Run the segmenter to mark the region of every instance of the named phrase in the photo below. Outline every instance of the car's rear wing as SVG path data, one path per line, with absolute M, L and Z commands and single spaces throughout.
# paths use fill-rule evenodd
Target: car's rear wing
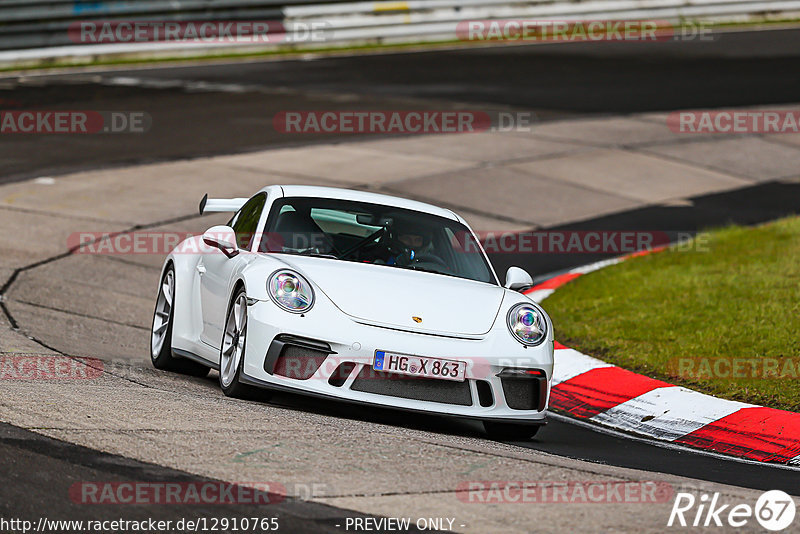
M 247 202 L 248 198 L 216 199 L 209 199 L 207 193 L 201 201 L 199 207 L 200 216 L 208 212 L 236 212 Z

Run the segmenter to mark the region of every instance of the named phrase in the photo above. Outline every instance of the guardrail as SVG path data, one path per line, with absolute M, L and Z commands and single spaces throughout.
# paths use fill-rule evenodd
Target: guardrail
M 570 20 L 591 19 L 614 20 L 745 20 L 749 18 L 792 17 L 800 15 L 800 0 L 540 0 L 517 2 L 513 0 L 386 0 L 374 2 L 344 2 L 312 0 L 225 0 L 0 0 L 0 63 L 119 55 L 190 55 L 237 49 L 245 51 L 267 49 L 279 46 L 302 46 L 311 48 L 339 43 L 391 43 L 421 41 L 445 41 L 458 39 L 458 24 L 465 21 L 495 19 Z M 93 21 L 97 23 L 146 22 L 199 23 L 205 21 L 273 21 L 281 27 L 269 26 L 270 37 L 258 42 L 187 42 L 183 41 L 88 43 L 75 38 L 76 24 Z M 309 28 L 314 28 L 313 39 L 309 39 Z

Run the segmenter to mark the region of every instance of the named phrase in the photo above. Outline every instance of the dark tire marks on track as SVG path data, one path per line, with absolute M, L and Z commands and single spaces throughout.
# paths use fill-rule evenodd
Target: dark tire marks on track
M 800 182 L 789 183 L 774 181 L 723 192 L 690 197 L 690 205 L 669 206 L 663 205 L 643 207 L 564 225 L 549 227 L 547 231 L 651 231 L 667 234 L 673 241 L 691 236 L 702 230 L 731 224 L 753 225 L 800 213 Z M 598 254 L 587 253 L 571 254 L 559 254 L 489 253 L 490 258 L 499 275 L 503 275 L 509 266 L 515 265 L 522 266 L 534 275 L 553 273 L 617 256 L 620 253 Z
M 63 442 L 0 422 L 0 471 L 4 473 L 5 484 L 0 485 L 0 514 L 6 519 L 16 518 L 31 521 L 35 525 L 42 516 L 50 520 L 116 520 L 143 521 L 151 518 L 157 521 L 173 521 L 171 532 L 180 532 L 173 527 L 179 519 L 214 518 L 249 518 L 278 517 L 281 532 L 342 532 L 337 524 L 344 525 L 344 517 L 366 517 L 360 513 L 292 498 L 260 505 L 244 504 L 85 504 L 80 502 L 80 493 L 70 495 L 70 487 L 83 482 L 103 483 L 108 482 L 179 483 L 201 484 L 216 481 L 156 465 L 130 459 Z

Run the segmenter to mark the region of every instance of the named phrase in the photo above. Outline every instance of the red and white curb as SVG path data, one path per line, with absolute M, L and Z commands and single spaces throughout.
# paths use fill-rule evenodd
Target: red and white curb
M 606 427 L 658 440 L 761 462 L 792 465 L 800 465 L 800 413 L 796 413 L 718 398 L 637 374 L 581 353 L 556 342 L 555 363 L 550 401 L 551 408 L 576 418 Z M 663 247 L 577 268 L 536 285 L 525 293 L 535 301 L 540 303 L 557 289 L 577 277 L 632 257 L 659 251 Z

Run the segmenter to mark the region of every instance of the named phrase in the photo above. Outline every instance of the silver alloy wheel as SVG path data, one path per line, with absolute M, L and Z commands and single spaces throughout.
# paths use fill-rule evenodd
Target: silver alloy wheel
M 237 298 L 231 308 L 227 318 L 223 340 L 220 367 L 220 376 L 222 385 L 227 388 L 233 383 L 236 374 L 244 351 L 246 338 L 247 322 L 247 301 L 243 292 Z
M 157 358 L 161 352 L 166 339 L 173 305 L 175 283 L 174 282 L 174 272 L 170 269 L 162 281 L 157 300 L 155 313 L 152 326 L 151 345 L 151 352 L 153 359 Z

